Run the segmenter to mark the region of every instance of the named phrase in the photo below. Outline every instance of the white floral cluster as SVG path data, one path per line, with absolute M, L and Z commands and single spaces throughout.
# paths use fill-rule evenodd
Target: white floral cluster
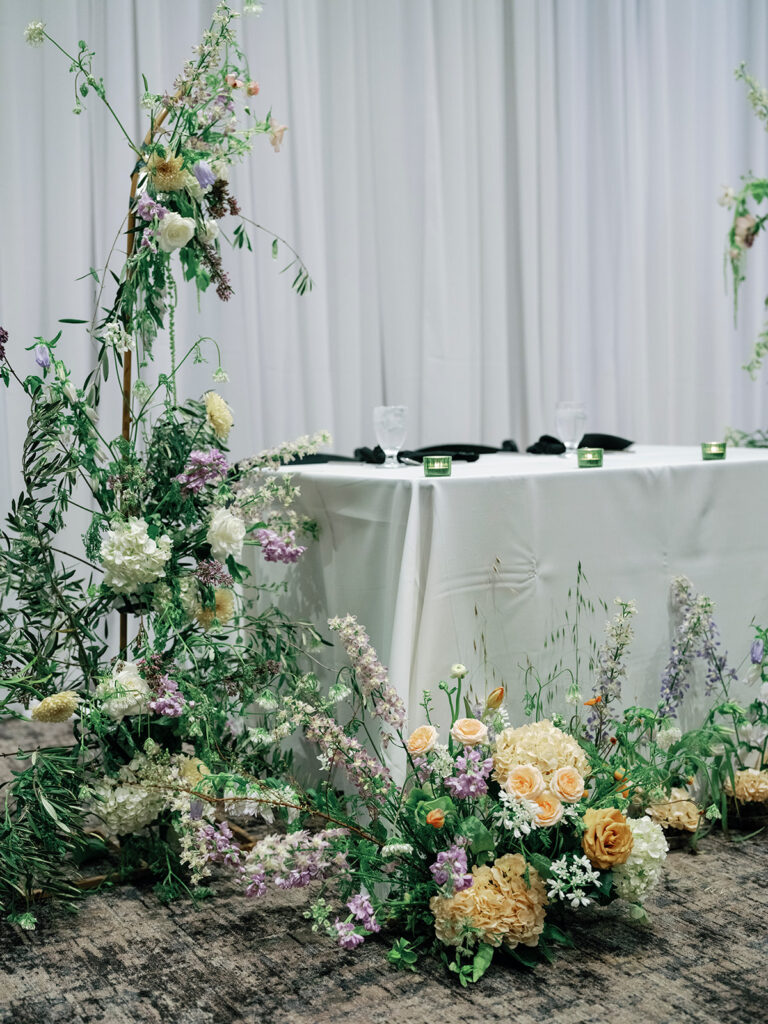
M 136 342 L 134 336 L 127 332 L 122 323 L 118 320 L 111 320 L 103 329 L 102 333 L 105 341 L 113 347 L 118 352 L 124 354 L 128 351 L 135 351 L 136 347 Z
M 269 824 L 274 823 L 274 808 L 285 809 L 289 824 L 299 816 L 299 808 L 293 806 L 285 807 L 286 804 L 299 804 L 299 797 L 295 790 L 287 785 L 269 788 L 262 785 L 253 785 L 243 788 L 231 787 L 225 790 L 223 808 L 227 819 L 242 822 L 259 817 Z
M 593 902 L 593 897 L 587 896 L 586 892 L 589 887 L 600 886 L 600 873 L 594 869 L 586 856 L 571 857 L 564 856 L 552 863 L 550 870 L 548 898 L 570 903 L 571 907 L 575 909 L 581 906 L 586 906 Z
M 456 768 L 454 757 L 450 752 L 448 746 L 443 744 L 436 744 L 432 751 L 433 755 L 433 759 L 429 766 L 429 770 L 438 775 L 442 780 L 454 775 Z
M 142 677 L 135 662 L 117 662 L 113 675 L 99 684 L 96 689 L 95 696 L 103 701 L 103 711 L 110 717 L 120 722 L 124 717 L 148 713 L 148 701 L 153 697 L 153 692 L 146 680 Z
M 405 857 L 410 856 L 413 852 L 413 846 L 409 843 L 389 841 L 381 850 L 381 856 L 385 859 L 392 859 L 398 857 Z
M 499 795 L 499 806 L 493 813 L 493 820 L 496 825 L 511 832 L 516 839 L 521 839 L 527 836 L 537 827 L 534 819 L 540 810 L 535 803 L 500 790 Z
M 331 435 L 326 431 L 321 431 L 311 435 L 303 435 L 290 442 L 285 442 L 271 449 L 267 449 L 240 463 L 241 468 L 248 469 L 270 466 L 275 467 L 282 465 L 309 454 L 314 454 L 320 445 L 330 443 Z
M 105 776 L 92 787 L 94 798 L 89 810 L 102 820 L 104 830 L 111 836 L 119 836 L 137 832 L 151 823 L 165 807 L 167 797 L 162 791 L 146 788 L 142 785 L 143 771 L 149 764 L 147 756 L 139 755 L 120 769 L 117 779 Z
M 101 544 L 100 557 L 105 570 L 104 583 L 118 593 L 133 593 L 143 584 L 153 582 L 164 574 L 165 564 L 171 556 L 171 538 L 164 534 L 156 540 L 149 536 L 148 525 L 144 519 L 131 517 L 127 523 L 119 524 L 106 534 Z
M 678 728 L 674 726 L 663 726 L 657 735 L 656 742 L 657 746 L 662 750 L 666 752 L 676 743 L 682 738 L 682 731 Z M 666 724 L 670 719 L 664 719 Z
M 628 820 L 633 837 L 632 850 L 626 862 L 614 866 L 613 871 L 614 886 L 618 896 L 632 902 L 641 902 L 649 891 L 656 885 L 661 875 L 668 848 L 662 828 L 647 817 Z

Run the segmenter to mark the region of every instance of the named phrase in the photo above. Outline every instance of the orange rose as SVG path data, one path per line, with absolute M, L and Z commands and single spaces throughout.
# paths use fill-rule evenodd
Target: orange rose
M 445 822 L 445 815 L 444 811 L 438 808 L 430 811 L 426 816 L 426 823 L 434 828 L 439 829 L 443 827 Z
M 595 809 L 590 807 L 584 815 L 585 831 L 582 838 L 582 848 L 593 866 L 602 870 L 608 870 L 615 865 L 625 863 L 630 855 L 633 844 L 633 836 L 629 825 L 623 813 L 616 808 Z
M 410 754 L 414 756 L 423 756 L 432 750 L 436 743 L 438 735 L 437 730 L 433 725 L 423 725 L 414 730 L 407 742 L 407 749 Z
M 487 726 L 477 719 L 471 718 L 461 718 L 455 722 L 451 731 L 452 737 L 458 742 L 466 746 L 474 746 L 481 743 L 486 743 L 488 739 L 488 731 Z
M 545 791 L 545 782 L 541 771 L 532 764 L 521 764 L 510 770 L 502 786 L 509 794 L 518 798 L 534 800 Z
M 549 827 L 554 825 L 562 818 L 564 811 L 563 805 L 555 794 L 547 790 L 535 800 L 538 810 L 534 818 L 535 823 L 541 827 Z
M 552 791 L 559 799 L 568 803 L 576 803 L 581 800 L 584 789 L 584 778 L 574 767 L 566 766 L 559 769 L 554 773 L 550 782 L 550 787 Z

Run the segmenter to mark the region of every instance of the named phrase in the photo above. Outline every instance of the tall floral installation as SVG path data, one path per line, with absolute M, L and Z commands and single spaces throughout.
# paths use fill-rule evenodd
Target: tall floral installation
M 234 12 L 222 3 L 169 95 L 145 92 L 141 101 L 150 122 L 143 144 L 131 141 L 93 70 L 94 54 L 84 42 L 70 55 L 35 21 L 25 31 L 29 44 L 52 43 L 70 60 L 78 114 L 88 96 L 105 103 L 130 148 L 134 162 L 129 211 L 120 231 L 126 242 L 126 260 L 120 272 L 90 270 L 99 288 L 92 322 L 64 320 L 90 332 L 96 368 L 78 385 L 63 356 L 62 330 L 18 353 L 5 327 L 0 332 L 0 374 L 5 385 L 21 387 L 31 409 L 22 454 L 22 488 L 7 517 L 0 555 L 0 719 L 29 718 L 40 724 L 72 721 L 74 744 L 19 752 L 22 765 L 5 788 L 0 836 L 0 909 L 12 920 L 33 928 L 37 897 L 73 897 L 82 883 L 76 865 L 119 848 L 119 873 L 139 866 L 156 876 L 161 896 L 189 891 L 189 869 L 209 846 L 209 808 L 156 785 L 159 778 L 190 788 L 232 764 L 247 777 L 276 778 L 287 761 L 256 729 L 243 729 L 244 713 L 260 692 L 301 688 L 300 650 L 316 638 L 312 628 L 289 622 L 270 601 L 267 589 L 249 586 L 243 545 L 259 545 L 266 561 L 294 563 L 306 548 L 297 539 L 313 530 L 291 507 L 296 489 L 278 469 L 301 453 L 314 451 L 325 435 L 301 439 L 232 465 L 226 445 L 235 416 L 224 398 L 213 388 L 198 399 L 177 395 L 177 373 L 184 363 L 216 352 L 214 383 L 227 383 L 217 344 L 204 337 L 177 354 L 174 324 L 178 272 L 201 293 L 213 285 L 220 301 L 233 295 L 221 253 L 222 221 L 232 218 L 234 247 L 252 247 L 228 174 L 261 134 L 278 150 L 287 127 L 251 111 L 259 90 L 237 43 Z M 115 439 L 104 434 L 99 410 L 108 381 L 122 390 L 122 433 Z M 85 523 L 80 552 L 59 538 L 74 513 Z M 167 338 L 171 372 L 153 375 L 153 350 Z M 306 269 L 292 249 L 295 290 L 301 295 L 312 285 Z M 18 369 L 33 358 L 35 373 Z

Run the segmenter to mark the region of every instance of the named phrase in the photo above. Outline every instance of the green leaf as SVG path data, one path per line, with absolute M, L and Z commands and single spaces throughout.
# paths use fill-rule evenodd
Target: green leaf
M 542 937 L 552 942 L 568 947 L 574 947 L 574 942 L 571 936 L 556 925 L 546 921 L 542 933 Z
M 551 859 L 540 853 L 527 853 L 527 860 L 542 878 L 546 880 L 551 875 Z
M 278 240 L 275 238 L 272 243 L 272 258 L 277 260 L 278 254 Z
M 485 973 L 488 969 L 492 961 L 495 950 L 490 944 L 481 943 L 475 956 L 472 965 L 472 981 L 477 982 Z
M 472 817 L 463 820 L 458 830 L 460 834 L 470 839 L 470 849 L 473 854 L 477 855 L 483 852 L 493 852 L 495 848 L 493 838 L 490 832 L 477 818 Z
M 87 320 L 72 318 L 62 318 L 58 320 L 59 323 L 70 324 L 85 324 L 90 322 Z

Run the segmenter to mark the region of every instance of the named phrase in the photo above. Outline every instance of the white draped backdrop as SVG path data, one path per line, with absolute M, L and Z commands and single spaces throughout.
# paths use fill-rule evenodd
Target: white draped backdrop
M 317 281 L 311 296 L 297 298 L 271 258 L 268 237 L 257 238 L 255 253 L 224 253 L 237 295 L 227 306 L 206 294 L 199 316 L 193 294 L 182 294 L 178 336 L 185 343 L 207 334 L 219 339 L 232 383 L 220 388 L 236 411 L 235 453 L 239 456 L 301 433 L 328 427 L 338 452 L 372 441 L 371 408 L 378 403 L 406 403 L 410 410 L 409 444 L 515 438 L 522 446 L 554 427 L 553 407 L 559 398 L 583 398 L 593 427 L 650 443 L 688 443 L 721 435 L 725 426 L 768 426 L 764 381 L 752 384 L 740 368 L 762 320 L 766 273 L 764 241 L 751 254 L 738 331 L 724 287 L 722 254 L 729 216 L 715 201 L 721 186 L 748 170 L 768 174 L 766 138 L 732 72 L 741 59 L 768 80 L 768 3 L 760 0 L 287 0 L 267 0 L 262 17 L 243 17 L 244 47 L 262 89 L 256 105 L 290 126 L 280 155 L 260 137 L 253 159 L 238 169 L 233 185 L 244 212 L 296 244 Z M 0 322 L 11 333 L 9 356 L 21 372 L 33 365 L 24 347 L 57 331 L 57 318 L 89 316 L 94 282 L 74 279 L 102 266 L 126 205 L 132 155 L 94 96 L 77 118 L 65 59 L 49 44 L 36 51 L 22 42 L 25 22 L 39 16 L 63 44 L 85 39 L 97 52 L 95 69 L 134 139 L 145 133 L 137 102 L 143 70 L 155 92 L 168 88 L 215 6 L 213 0 L 0 0 L 2 243 L 0 247 Z M 26 407 L 18 394 L 1 392 L 0 508 L 14 491 Z M 62 352 L 81 377 L 91 364 L 92 347 L 79 328 L 67 328 Z M 210 365 L 183 374 L 182 391 L 197 395 L 210 385 Z

